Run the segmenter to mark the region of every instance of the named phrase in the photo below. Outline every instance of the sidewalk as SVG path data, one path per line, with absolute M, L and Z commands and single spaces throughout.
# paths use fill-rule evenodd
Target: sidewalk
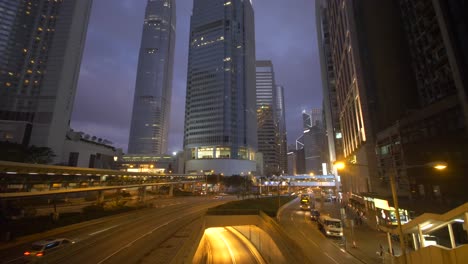
M 382 263 L 383 261 L 380 255 L 380 245 L 383 247 L 383 253 L 388 252 L 387 234 L 376 230 L 369 227 L 365 222 L 360 225 L 356 225 L 356 222 L 353 227 L 350 220 L 355 219 L 356 215 L 349 210 L 346 210 L 346 218 L 344 222 L 344 234 L 346 239 L 345 250 L 350 254 L 367 264 Z M 323 208 L 319 208 L 320 214 L 326 213 L 330 214 L 332 217 L 341 219 L 340 208 L 340 203 L 335 203 L 327 202 L 323 204 Z M 400 255 L 400 250 L 396 242 L 393 240 L 392 244 L 395 255 Z M 353 248 L 353 240 L 355 245 Z

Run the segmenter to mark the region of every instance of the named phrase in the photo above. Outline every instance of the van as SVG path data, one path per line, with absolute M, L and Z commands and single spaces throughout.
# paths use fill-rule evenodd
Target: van
M 328 215 L 320 215 L 318 222 L 318 225 L 321 230 L 328 236 L 338 237 L 342 237 L 343 235 L 343 230 L 341 220 L 339 219 L 332 218 Z

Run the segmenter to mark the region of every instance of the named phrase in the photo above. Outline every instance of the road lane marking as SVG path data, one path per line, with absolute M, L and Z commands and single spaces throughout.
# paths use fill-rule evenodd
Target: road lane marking
M 127 244 L 116 251 L 102 260 L 97 263 L 100 264 L 111 258 L 113 256 L 117 254 L 124 249 L 130 247 L 135 242 L 148 235 L 149 235 L 158 229 L 162 227 L 166 226 L 170 223 L 174 221 L 179 219 L 180 217 L 170 221 L 156 227 L 144 234 Z
M 10 260 L 6 262 L 3 262 L 4 264 L 11 263 L 20 259 L 23 259 L 25 257 L 23 256 L 13 259 Z
M 338 262 L 333 258 L 326 252 L 324 250 L 324 254 L 328 257 L 334 262 L 338 264 L 340 263 Z
M 92 236 L 106 231 L 116 227 L 120 225 L 115 225 L 113 226 L 112 226 L 108 228 L 97 231 L 89 234 L 89 236 Z

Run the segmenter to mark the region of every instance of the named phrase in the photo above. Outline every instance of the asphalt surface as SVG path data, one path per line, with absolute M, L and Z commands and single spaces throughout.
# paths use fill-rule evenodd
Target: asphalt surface
M 303 263 L 338 264 L 356 263 L 360 264 L 364 263 L 348 253 L 344 249 L 340 247 L 341 239 L 337 238 L 328 238 L 319 230 L 316 222 L 310 220 L 310 212 L 300 210 L 300 203 L 298 198 L 297 198 L 283 208 L 279 215 L 279 222 L 291 238 L 296 241 L 306 254 L 307 258 Z
M 242 240 L 237 234 L 225 228 L 210 228 L 205 231 L 206 238 L 208 243 L 208 263 L 217 264 L 230 264 L 243 263 L 247 264 L 260 263 L 264 263 L 261 259 L 255 257 L 260 255 L 253 246 L 249 247 L 245 240 Z
M 177 198 L 164 200 L 157 208 L 139 210 L 129 214 L 117 215 L 90 226 L 85 226 L 54 236 L 68 238 L 77 242 L 72 245 L 52 252 L 39 259 L 32 259 L 39 263 L 137 263 L 169 263 L 177 253 L 192 232 L 198 232 L 201 225 L 201 218 L 205 211 L 209 208 L 231 200 L 227 198 L 223 199 L 216 199 L 204 197 L 192 197 L 190 198 Z M 24 243 L 0 252 L 1 263 L 26 263 L 31 260 L 22 256 L 23 252 L 29 248 L 31 243 Z M 42 235 L 38 235 L 37 240 L 49 238 L 46 233 Z

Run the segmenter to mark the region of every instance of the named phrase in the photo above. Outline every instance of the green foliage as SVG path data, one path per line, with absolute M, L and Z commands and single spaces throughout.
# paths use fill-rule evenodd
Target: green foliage
M 28 156 L 27 154 L 26 162 L 28 163 L 43 164 L 48 164 L 53 162 L 53 158 L 56 156 L 52 150 L 50 148 L 46 147 L 42 147 L 30 146 L 27 150 Z
M 274 197 L 269 197 L 253 199 L 249 199 L 230 202 L 216 207 L 215 206 L 214 210 L 261 210 L 270 216 L 275 217 L 278 209 L 278 196 Z M 294 196 L 280 196 L 279 202 L 281 206 L 294 199 Z
M 18 162 L 32 163 L 39 164 L 48 164 L 53 162 L 53 158 L 56 156 L 50 148 L 46 147 L 39 147 L 33 146 L 27 147 L 21 144 L 14 143 L 8 142 L 0 142 L 0 149 L 3 151 L 0 151 L 0 160 Z

